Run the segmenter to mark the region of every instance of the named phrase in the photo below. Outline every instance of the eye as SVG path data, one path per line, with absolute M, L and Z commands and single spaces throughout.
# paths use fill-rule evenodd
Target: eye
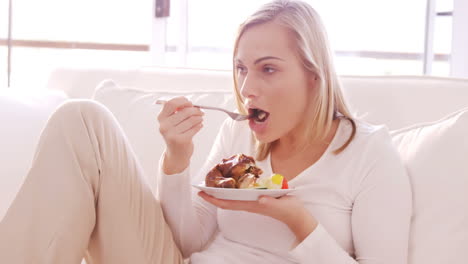
M 276 70 L 276 69 L 271 66 L 267 65 L 263 67 L 263 72 L 266 73 L 271 74 L 277 71 Z
M 239 74 L 245 74 L 247 71 L 246 67 L 245 67 L 241 65 L 236 65 L 236 72 Z

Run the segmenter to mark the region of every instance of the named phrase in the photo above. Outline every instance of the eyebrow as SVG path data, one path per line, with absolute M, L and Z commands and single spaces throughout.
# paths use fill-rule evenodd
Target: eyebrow
M 265 57 L 260 58 L 256 60 L 255 60 L 254 64 L 257 64 L 261 62 L 262 61 L 272 59 L 284 61 L 283 59 L 277 57 L 271 56 L 267 56 Z
M 278 60 L 284 61 L 284 60 L 278 57 L 270 56 L 266 56 L 264 57 L 258 58 L 258 59 L 254 61 L 254 65 L 259 63 L 265 60 L 273 59 Z M 239 59 L 235 59 L 236 63 L 238 63 L 243 64 L 241 60 Z

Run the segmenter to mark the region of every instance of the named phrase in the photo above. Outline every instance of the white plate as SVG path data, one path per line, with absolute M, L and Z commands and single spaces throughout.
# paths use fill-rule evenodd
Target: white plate
M 224 188 L 206 187 L 204 182 L 200 184 L 193 184 L 191 185 L 207 193 L 208 194 L 220 199 L 233 200 L 254 201 L 258 199 L 261 195 L 267 195 L 273 197 L 279 197 L 287 194 L 295 190 L 293 189 L 246 189 Z

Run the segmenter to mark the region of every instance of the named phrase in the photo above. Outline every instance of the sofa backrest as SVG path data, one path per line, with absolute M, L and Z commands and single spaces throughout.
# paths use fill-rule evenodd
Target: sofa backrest
M 468 80 L 462 79 L 407 76 L 340 76 L 344 92 L 352 111 L 358 116 L 363 116 L 366 121 L 378 124 L 384 123 L 391 129 L 398 129 L 416 123 L 436 120 L 468 105 Z M 122 86 L 151 91 L 155 90 L 196 92 L 205 91 L 233 91 L 232 75 L 230 71 L 154 68 L 149 67 L 137 69 L 122 69 L 98 68 L 94 69 L 66 68 L 60 68 L 53 72 L 48 82 L 48 89 L 64 90 L 70 98 L 91 98 L 95 88 L 103 79 L 111 79 Z
M 460 79 L 431 77 L 401 76 L 383 76 L 369 77 L 345 76 L 340 79 L 343 85 L 345 95 L 353 111 L 359 116 L 363 115 L 365 120 L 372 123 L 381 124 L 385 124 L 391 129 L 397 129 L 418 123 L 435 121 L 444 117 L 451 113 L 468 106 L 468 80 Z

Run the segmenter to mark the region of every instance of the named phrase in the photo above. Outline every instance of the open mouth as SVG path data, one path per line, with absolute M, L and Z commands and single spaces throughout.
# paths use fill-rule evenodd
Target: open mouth
M 256 108 L 251 108 L 248 110 L 249 114 L 249 118 L 257 123 L 261 123 L 265 122 L 268 118 L 269 117 L 269 113 L 263 110 Z

